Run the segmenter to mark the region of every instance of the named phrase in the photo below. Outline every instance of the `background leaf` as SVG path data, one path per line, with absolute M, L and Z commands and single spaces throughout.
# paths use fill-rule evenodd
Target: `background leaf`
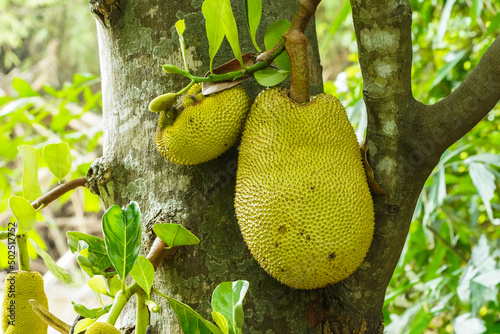
M 134 266 L 130 272 L 131 276 L 138 285 L 145 291 L 148 296 L 148 301 L 150 298 L 150 294 L 154 279 L 154 268 L 150 261 L 144 256 L 139 256 Z
M 220 313 L 226 318 L 228 323 L 229 333 L 238 334 L 242 332 L 242 328 L 244 315 L 242 307 L 242 303 L 248 289 L 249 285 L 248 281 L 239 280 L 232 282 L 224 282 L 218 285 L 214 291 L 212 297 L 212 307 L 213 311 Z
M 262 4 L 261 0 L 244 0 L 245 12 L 246 17 L 251 39 L 255 48 L 258 52 L 262 52 L 261 51 L 257 43 L 255 38 L 258 27 L 260 23 L 262 11 Z
M 269 67 L 255 72 L 254 75 L 255 78 L 260 85 L 267 87 L 271 87 L 276 85 L 280 83 L 288 77 L 290 73 L 289 71 L 281 70 Z
M 469 166 L 469 172 L 470 176 L 480 195 L 484 205 L 489 218 L 496 225 L 500 224 L 500 218 L 493 218 L 493 212 L 491 206 L 491 201 L 495 194 L 496 187 L 495 180 L 495 176 L 488 170 L 484 164 L 472 162 Z
M 341 25 L 345 22 L 348 17 L 351 10 L 350 2 L 349 0 L 345 0 L 343 6 L 341 10 L 335 18 L 335 19 L 330 26 L 328 39 L 324 44 L 324 50 L 322 51 L 325 51 L 332 38 L 333 38 L 335 34 L 339 29 Z
M 25 234 L 31 230 L 35 225 L 36 223 L 36 212 L 31 203 L 22 197 L 17 196 L 13 196 L 9 198 L 9 206 L 13 214 L 17 221 L 17 235 Z
M 12 81 L 12 86 L 17 92 L 21 98 L 28 97 L 38 96 L 39 95 L 31 86 L 28 82 L 20 78 L 14 78 L 13 83 Z
M 279 43 L 282 38 L 284 33 L 289 29 L 291 23 L 285 20 L 277 20 L 269 26 L 266 31 L 264 39 L 266 50 L 272 49 L 275 45 Z M 283 70 L 290 71 L 290 67 L 289 58 L 285 50 L 282 54 L 275 58 L 274 62 Z
M 111 262 L 108 256 L 104 240 L 98 237 L 97 237 L 80 232 L 71 231 L 66 233 L 68 245 L 70 249 L 73 253 L 79 251 L 78 245 L 80 241 L 85 241 L 88 245 L 88 258 L 92 265 L 98 268 L 103 271 L 111 266 Z
M 218 0 L 204 0 L 202 7 L 202 12 L 205 19 L 206 33 L 209 43 L 210 66 L 210 70 L 212 73 L 213 64 L 213 60 L 224 38 L 224 28 L 221 19 L 222 1 Z
M 198 238 L 180 224 L 166 223 L 161 223 L 153 226 L 153 230 L 158 237 L 167 244 L 170 248 L 178 246 L 195 245 L 200 242 Z
M 42 153 L 44 159 L 50 171 L 60 180 L 61 180 L 70 172 L 72 163 L 72 159 L 70 147 L 67 143 L 62 142 L 60 143 L 49 144 L 44 147 Z
M 43 260 L 48 270 L 57 278 L 66 284 L 73 284 L 75 283 L 68 272 L 54 261 L 47 252 L 46 252 L 34 241 L 30 238 L 30 242 L 38 254 Z
M 31 146 L 27 145 L 22 145 L 18 147 L 18 149 L 22 157 L 23 163 L 23 175 L 22 179 L 24 196 L 27 200 L 32 201 L 36 200 L 38 197 L 42 196 L 42 192 L 39 184 L 38 177 L 38 150 Z
M 140 213 L 138 204 L 132 201 L 124 211 L 117 205 L 111 206 L 104 214 L 102 220 L 102 225 L 107 253 L 123 284 L 125 279 L 135 263 L 139 253 L 141 238 L 141 232 Z

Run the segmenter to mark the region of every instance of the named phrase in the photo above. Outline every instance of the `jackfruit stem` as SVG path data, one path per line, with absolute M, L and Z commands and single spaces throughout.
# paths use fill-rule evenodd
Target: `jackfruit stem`
M 123 293 L 123 290 L 119 290 L 121 291 L 118 291 L 113 302 L 113 305 L 110 310 L 108 316 L 106 320 L 106 322 L 114 326 L 116 322 L 124 307 L 128 301 L 130 297 L 130 295 L 126 293 Z
M 288 31 L 284 34 L 285 42 L 285 47 L 290 59 L 291 77 L 291 86 L 289 94 L 290 98 L 299 104 L 304 104 L 308 103 L 310 98 L 309 85 L 309 78 L 307 56 L 307 39 L 304 32 L 311 18 L 314 14 L 318 5 L 322 0 L 302 0 L 299 9 L 296 14 Z
M 284 36 L 285 38 L 285 47 L 289 56 L 291 72 L 290 81 L 291 79 L 289 97 L 297 103 L 300 104 L 304 104 L 308 103 L 310 99 L 309 84 L 308 62 L 307 59 L 307 39 L 304 33 L 297 29 L 287 30 Z
M 146 302 L 145 297 L 146 293 L 142 291 L 136 293 L 137 298 L 136 321 L 136 334 L 146 334 L 148 325 L 150 321 L 149 316 L 149 311 L 147 306 L 145 302 Z
M 19 269 L 23 271 L 29 271 L 30 269 L 30 262 L 27 243 L 27 239 L 26 235 L 19 235 L 17 238 L 18 253 Z
M 318 5 L 322 0 L 302 0 L 299 9 L 296 14 L 292 22 L 291 26 L 289 30 L 298 30 L 304 32 L 310 19 L 314 14 Z

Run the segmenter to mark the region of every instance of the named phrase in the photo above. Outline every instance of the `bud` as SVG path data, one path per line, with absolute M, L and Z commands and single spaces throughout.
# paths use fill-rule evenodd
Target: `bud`
M 161 112 L 170 109 L 176 101 L 178 96 L 174 93 L 167 93 L 162 95 L 161 95 L 152 100 L 149 105 L 149 110 L 153 112 Z

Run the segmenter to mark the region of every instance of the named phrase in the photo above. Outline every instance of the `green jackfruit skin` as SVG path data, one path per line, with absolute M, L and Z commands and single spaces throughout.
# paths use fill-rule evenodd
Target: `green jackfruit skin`
M 5 281 L 3 305 L 2 310 L 2 328 L 4 334 L 46 334 L 48 326 L 35 314 L 29 302 L 30 299 L 34 299 L 43 306 L 48 309 L 48 301 L 44 291 L 44 284 L 42 275 L 35 271 L 18 271 L 7 274 Z M 8 317 L 12 314 L 14 319 Z M 11 320 L 14 324 L 9 323 Z
M 261 266 L 273 277 L 287 286 L 299 289 L 310 289 L 321 288 L 344 279 L 355 271 L 364 259 L 372 241 L 374 226 L 373 204 L 362 163 L 360 150 L 354 131 L 340 102 L 331 95 L 321 94 L 305 105 L 299 106 L 287 97 L 285 92 L 277 87 L 263 91 L 257 98 L 248 115 L 240 146 L 235 201 L 236 213 L 241 232 L 251 252 Z
M 176 112 L 172 109 L 161 112 L 155 140 L 158 152 L 171 162 L 182 165 L 196 165 L 216 158 L 226 151 L 236 143 L 241 133 L 246 115 L 250 107 L 250 100 L 244 89 L 238 86 L 206 97 L 201 96 L 201 84 L 196 84 L 188 91 L 188 95 L 184 100 L 184 111 L 174 120 Z
M 102 322 L 96 322 L 89 326 L 86 331 L 86 334 L 121 334 L 121 333 L 117 328 L 112 325 L 108 323 Z

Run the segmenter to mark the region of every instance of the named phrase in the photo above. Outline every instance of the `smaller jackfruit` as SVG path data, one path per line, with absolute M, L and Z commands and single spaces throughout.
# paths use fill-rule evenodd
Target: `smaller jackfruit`
M 214 159 L 226 151 L 236 143 L 242 130 L 245 118 L 250 106 L 250 100 L 244 89 L 238 86 L 206 97 L 201 94 L 201 82 L 190 88 L 183 102 L 183 110 L 178 116 L 175 107 L 161 112 L 155 140 L 158 152 L 171 162 L 183 165 L 196 165 Z
M 5 280 L 3 305 L 2 310 L 2 328 L 4 334 L 46 334 L 48 326 L 35 314 L 29 302 L 30 299 L 34 299 L 41 305 L 48 309 L 48 301 L 44 291 L 44 284 L 42 275 L 35 271 L 18 271 L 9 273 Z
M 121 334 L 121 333 L 117 328 L 110 324 L 105 322 L 96 322 L 89 326 L 86 331 L 86 334 Z

